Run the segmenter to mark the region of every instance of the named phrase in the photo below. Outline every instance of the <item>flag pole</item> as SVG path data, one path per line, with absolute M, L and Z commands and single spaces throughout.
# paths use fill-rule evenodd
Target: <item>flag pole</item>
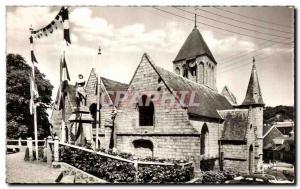
M 60 100 L 63 100 L 62 113 L 61 129 L 61 140 L 64 144 L 66 141 L 65 125 L 65 99 L 64 98 Z M 63 69 L 61 64 L 62 73 L 61 80 L 61 84 L 62 86 L 62 82 L 65 80 L 66 74 L 65 76 L 65 71 Z M 67 48 L 64 48 L 63 56 L 62 59 L 66 58 L 65 57 L 65 49 Z M 63 59 L 62 61 L 64 61 Z
M 99 133 L 99 127 L 101 126 L 100 115 L 100 97 L 101 91 L 100 93 L 101 87 L 101 82 L 100 71 L 98 75 L 98 79 L 99 83 L 98 81 L 97 92 L 97 109 L 96 124 L 96 140 L 95 149 L 98 149 L 99 148 L 98 144 L 99 136 L 98 137 Z M 98 52 L 98 56 L 102 55 L 101 54 L 101 49 L 99 46 Z M 98 124 L 97 122 L 98 120 Z
M 34 127 L 35 143 L 36 158 L 37 160 L 39 159 L 38 152 L 38 145 L 37 124 L 37 117 L 36 113 L 37 114 L 36 110 L 37 106 L 35 102 L 33 102 L 33 106 L 34 122 Z M 33 61 L 32 63 L 32 67 L 33 81 L 35 85 L 35 66 Z M 30 37 L 33 38 L 32 37 L 33 29 L 31 25 L 29 29 L 30 31 Z M 32 42 L 30 45 L 31 51 L 33 51 L 33 40 L 32 38 Z

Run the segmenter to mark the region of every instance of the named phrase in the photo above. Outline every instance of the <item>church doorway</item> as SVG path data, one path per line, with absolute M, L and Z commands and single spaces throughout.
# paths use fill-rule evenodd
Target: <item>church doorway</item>
M 253 158 L 254 160 L 253 155 L 253 147 L 254 146 L 250 145 L 249 150 L 249 161 L 248 159 L 249 165 L 249 174 L 253 173 Z

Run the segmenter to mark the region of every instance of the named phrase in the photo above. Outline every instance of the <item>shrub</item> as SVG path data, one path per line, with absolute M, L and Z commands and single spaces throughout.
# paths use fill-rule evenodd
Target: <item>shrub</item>
M 61 158 L 60 161 L 67 163 L 77 168 L 95 176 L 110 182 L 121 182 L 130 183 L 134 182 L 135 174 L 135 168 L 133 164 L 126 162 L 106 157 L 100 156 L 95 153 L 91 153 L 78 149 L 67 147 L 62 146 L 60 149 Z
M 138 170 L 138 178 L 137 182 L 140 183 L 157 183 L 161 184 L 166 183 L 183 183 L 188 181 L 192 179 L 193 177 L 193 168 L 191 167 L 182 168 L 181 166 L 177 165 L 172 166 L 158 165 L 139 165 Z
M 107 157 L 104 157 L 98 154 L 94 153 L 87 152 L 79 149 L 63 146 L 61 146 L 59 150 L 60 150 L 60 161 L 67 163 L 79 169 L 84 171 L 97 177 L 111 182 L 134 183 L 174 183 L 187 182 L 193 178 L 193 167 L 189 166 L 184 168 L 178 165 L 179 161 L 171 160 L 167 160 L 155 158 L 144 158 L 150 161 L 172 161 L 176 164 L 170 166 L 162 165 L 143 165 L 139 164 L 138 169 L 138 173 L 135 168 L 133 163 L 122 161 Z M 110 151 L 109 150 L 108 154 L 132 160 L 134 159 L 132 154 L 126 153 L 118 153 Z M 99 151 L 106 152 L 102 149 L 99 149 Z M 184 163 L 186 161 L 180 161 L 180 163 Z
M 218 171 L 203 171 L 202 174 L 202 183 L 205 184 L 215 184 L 213 183 L 219 184 L 224 182 L 225 181 L 225 177 L 223 173 L 224 172 Z
M 204 184 L 219 184 L 223 183 L 227 180 L 231 180 L 236 177 L 240 175 L 240 174 L 237 170 L 233 169 L 226 169 L 228 170 L 220 171 L 202 171 L 201 174 L 201 180 L 200 182 Z
M 240 173 L 235 169 L 227 169 L 223 171 L 224 176 L 225 178 L 225 182 L 227 180 L 231 180 L 240 175 Z

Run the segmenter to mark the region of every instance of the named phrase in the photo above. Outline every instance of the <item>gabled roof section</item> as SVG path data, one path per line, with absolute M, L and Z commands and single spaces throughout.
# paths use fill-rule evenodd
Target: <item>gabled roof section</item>
M 270 133 L 271 129 L 273 129 L 273 126 L 267 125 L 265 126 L 263 126 L 263 136 L 265 136 L 269 131 Z
M 208 56 L 211 60 L 217 64 L 211 52 L 203 38 L 199 30 L 195 27 L 189 35 L 188 37 L 182 46 L 174 61 L 173 62 L 195 58 L 199 56 L 203 56 L 204 55 Z
M 107 91 L 127 91 L 128 87 L 128 84 L 123 83 L 109 79 L 102 77 L 101 78 L 101 79 Z
M 101 78 L 102 83 L 105 88 L 105 89 L 108 93 L 112 102 L 115 102 L 115 98 L 117 94 L 117 92 L 124 92 L 124 93 L 126 92 L 128 88 L 128 84 L 123 83 L 112 80 L 102 77 Z
M 229 110 L 219 111 L 219 113 L 222 117 L 224 120 L 224 127 L 222 135 L 221 140 L 226 141 L 246 141 L 246 137 L 248 124 L 248 110 L 244 109 L 236 109 L 234 110 Z
M 264 106 L 264 102 L 263 101 L 260 87 L 257 73 L 255 64 L 255 60 L 253 58 L 253 64 L 250 78 L 247 90 L 246 96 L 242 104 L 242 106 L 257 105 Z
M 224 86 L 223 90 L 222 90 L 221 94 L 227 98 L 232 104 L 237 104 L 236 98 L 234 94 L 231 92 L 227 86 Z
M 232 106 L 228 100 L 223 96 L 205 85 L 196 83 L 176 74 L 162 68 L 158 66 L 153 64 L 147 54 L 144 54 L 143 59 L 145 55 L 147 60 L 150 64 L 155 70 L 170 91 L 170 92 L 174 94 L 175 98 L 179 99 L 173 92 L 185 91 L 189 92 L 183 102 L 178 101 L 188 109 L 188 113 L 194 115 L 198 116 L 202 116 L 210 118 L 222 119 L 216 110 L 232 109 Z M 194 103 L 200 103 L 196 106 L 190 105 L 190 99 L 194 98 Z

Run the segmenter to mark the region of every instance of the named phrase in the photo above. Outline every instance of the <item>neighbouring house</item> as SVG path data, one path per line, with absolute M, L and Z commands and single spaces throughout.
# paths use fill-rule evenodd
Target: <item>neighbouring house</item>
M 264 153 L 267 154 L 266 159 L 267 157 L 266 161 L 278 161 L 290 163 L 294 164 L 295 162 L 295 142 L 293 137 L 282 137 L 278 138 L 274 138 L 271 143 L 268 144 L 264 149 Z
M 266 125 L 264 126 L 263 127 L 263 160 L 267 162 L 272 161 L 273 159 L 273 151 L 271 149 L 273 146 L 273 139 L 280 138 L 284 138 L 283 134 L 273 125 L 273 126 Z
M 287 135 L 288 136 L 293 129 L 294 131 L 294 122 L 292 121 L 285 121 L 281 122 L 276 122 L 273 124 L 283 135 Z
M 90 114 L 95 121 L 90 122 L 86 119 L 77 118 L 86 123 L 75 127 L 75 141 L 80 136 L 90 141 L 90 136 L 85 136 L 83 127 L 91 129 L 87 133 L 92 133 L 93 142 L 107 149 L 113 149 L 123 152 L 129 152 L 142 157 L 151 157 L 185 159 L 194 162 L 195 170 L 199 171 L 202 165 L 209 161 L 215 164 L 214 168 L 221 169 L 234 168 L 245 173 L 260 171 L 263 158 L 263 110 L 264 106 L 256 68 L 254 60 L 248 86 L 244 86 L 246 93 L 245 98 L 242 104 L 237 104 L 236 99 L 228 87 L 224 87 L 222 94 L 218 93 L 216 86 L 216 70 L 218 65 L 196 25 L 182 46 L 173 62 L 173 72 L 167 70 L 154 63 L 147 54 L 143 55 L 129 84 L 125 84 L 97 76 L 93 68 L 85 86 L 85 91 L 87 95 L 87 102 L 86 107 L 82 107 L 76 110 L 72 105 L 74 94 L 70 94 L 68 99 L 70 107 L 65 108 L 70 121 L 65 123 L 70 131 L 75 126 L 70 122 L 76 120 L 74 114 L 85 115 Z M 61 111 L 53 110 L 52 123 L 58 136 L 62 136 L 58 130 L 63 130 L 61 124 Z M 132 94 L 136 94 L 137 103 L 130 103 L 130 98 L 126 98 Z M 103 106 L 98 99 L 103 96 L 110 106 Z M 122 99 L 115 104 L 119 91 L 124 92 Z M 97 103 L 100 103 L 99 121 L 97 118 Z M 177 94 L 181 91 L 187 92 L 185 98 Z M 99 124 L 99 131 L 96 138 L 95 126 Z M 117 110 L 115 117 L 111 119 L 113 109 Z M 194 104 L 190 104 L 190 99 L 194 99 Z M 100 84 L 100 93 L 96 90 Z M 65 137 L 71 142 L 70 136 Z M 154 93 L 160 98 L 155 98 Z

